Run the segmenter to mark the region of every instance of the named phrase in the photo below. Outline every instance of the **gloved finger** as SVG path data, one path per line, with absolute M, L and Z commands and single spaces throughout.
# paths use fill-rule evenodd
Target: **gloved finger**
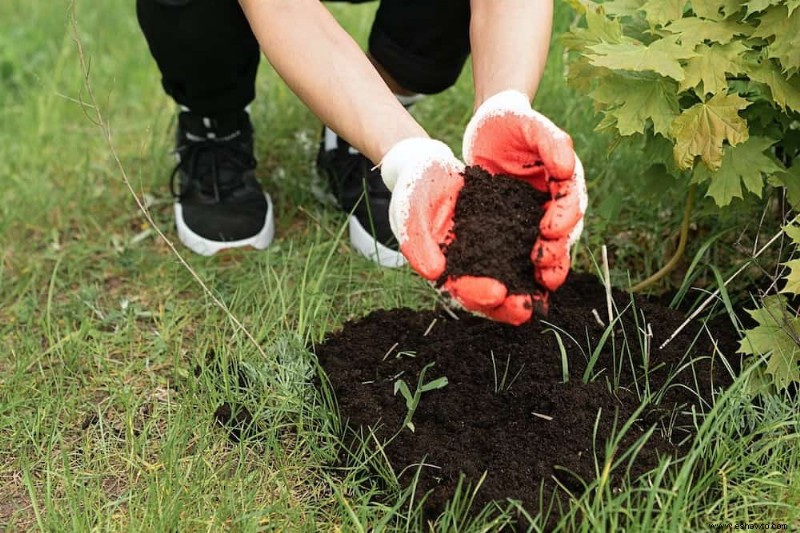
M 586 209 L 588 201 L 582 164 L 577 156 L 573 155 L 574 161 L 574 171 L 572 177 L 568 180 L 549 180 L 549 189 L 552 200 L 547 204 L 545 212 L 540 222 L 540 228 L 541 236 L 546 239 L 558 239 L 571 234 L 581 220 Z
M 530 320 L 533 315 L 534 305 L 530 295 L 516 294 L 507 297 L 499 306 L 492 308 L 486 308 L 477 312 L 493 320 L 518 326 Z
M 571 181 L 552 181 L 550 188 L 553 199 L 546 204 L 545 211 L 540 221 L 539 226 L 541 237 L 548 239 L 558 239 L 568 235 L 583 216 L 580 205 L 580 199 L 577 193 L 575 183 Z
M 556 266 L 548 267 L 543 267 L 537 270 L 535 276 L 537 283 L 549 291 L 557 291 L 565 282 L 569 272 L 569 258 L 564 263 Z
M 550 175 L 550 179 L 561 180 L 570 179 L 574 173 L 576 161 L 572 139 L 566 132 L 559 128 L 549 119 L 540 113 L 531 109 L 531 119 L 526 122 L 525 135 L 531 150 L 535 150 Z
M 463 185 L 462 166 L 452 163 L 434 160 L 419 169 L 419 178 L 412 180 L 401 180 L 396 184 L 389 210 L 391 226 L 400 243 L 400 249 L 412 268 L 428 280 L 437 280 L 445 269 L 446 261 L 440 245 L 446 241 L 452 227 L 452 220 L 458 195 Z
M 475 276 L 460 276 L 462 277 L 448 279 L 442 287 L 467 310 L 480 312 L 484 309 L 497 307 L 503 303 L 507 295 L 507 287 L 495 278 Z
M 569 250 L 569 241 L 566 237 L 561 239 L 553 240 L 538 239 L 531 254 L 531 260 L 534 265 L 534 275 L 537 283 L 550 292 L 557 290 L 565 281 L 569 271 L 571 261 Z
M 446 259 L 442 250 L 441 246 L 447 239 L 453 224 L 453 213 L 461 185 L 438 198 L 429 198 L 425 195 L 421 198 L 414 198 L 421 204 L 414 207 L 405 225 L 405 238 L 400 245 L 400 251 L 406 257 L 410 266 L 424 278 L 433 281 L 439 278 L 446 268 Z

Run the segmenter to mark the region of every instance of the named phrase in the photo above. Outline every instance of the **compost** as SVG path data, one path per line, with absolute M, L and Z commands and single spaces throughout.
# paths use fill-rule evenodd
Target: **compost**
M 447 268 L 437 282 L 440 286 L 449 278 L 467 275 L 492 277 L 504 283 L 508 289 L 509 294 L 532 294 L 539 291 L 534 281 L 534 274 L 530 256 L 539 232 L 539 222 L 544 213 L 544 204 L 549 198 L 549 194 L 538 191 L 526 182 L 510 176 L 498 175 L 493 176 L 478 166 L 468 166 L 464 172 L 464 186 L 459 194 L 453 218 L 454 223 L 450 241 L 442 247 L 447 260 Z
M 478 508 L 493 500 L 518 499 L 529 509 L 538 509 L 539 496 L 561 498 L 566 494 L 558 485 L 577 493 L 596 476 L 595 454 L 603 462 L 605 444 L 622 424 L 633 415 L 645 390 L 666 390 L 658 405 L 649 405 L 623 439 L 622 448 L 630 447 L 648 428 L 657 427 L 646 446 L 641 450 L 629 475 L 634 478 L 656 466 L 659 454 L 678 454 L 692 435 L 691 406 L 706 410 L 714 394 L 731 383 L 731 375 L 715 353 L 735 354 L 736 336 L 732 328 L 701 328 L 700 323 L 688 327 L 663 349 L 658 348 L 684 320 L 684 314 L 615 290 L 613 297 L 619 317 L 603 342 L 608 323 L 606 290 L 594 275 L 572 273 L 562 288 L 552 295 L 551 311 L 546 321 L 532 321 L 517 327 L 493 322 L 476 316 L 442 310 L 420 311 L 405 309 L 379 310 L 349 323 L 314 348 L 333 389 L 341 415 L 353 436 L 370 429 L 379 441 L 387 443 L 384 452 L 403 485 L 409 484 L 419 469 L 418 489 L 431 492 L 425 507 L 430 516 L 438 514 L 455 491 L 461 473 L 474 484 L 487 472 L 475 503 Z M 413 393 L 421 370 L 432 362 L 424 381 L 447 377 L 446 387 L 424 393 L 413 416 L 414 432 L 403 425 L 407 410 L 403 396 L 394 393 L 395 383 L 402 378 Z M 598 356 L 591 370 L 586 371 L 595 349 Z M 620 473 L 612 474 L 612 483 L 621 483 Z M 686 367 L 687 356 L 701 359 Z M 559 335 L 566 357 L 563 361 Z

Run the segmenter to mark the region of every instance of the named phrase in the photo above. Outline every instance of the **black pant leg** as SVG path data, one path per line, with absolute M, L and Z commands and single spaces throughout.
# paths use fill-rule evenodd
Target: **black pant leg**
M 260 55 L 259 46 L 239 5 L 236 0 L 137 0 L 137 14 L 141 28 L 162 75 L 162 83 L 165 90 L 177 103 L 205 116 L 214 117 L 241 110 L 255 98 L 255 81 Z
M 470 9 L 468 0 L 381 0 L 369 40 L 369 50 L 372 56 L 387 70 L 402 87 L 415 92 L 429 94 L 440 92 L 454 84 L 462 69 L 470 50 L 469 36 Z

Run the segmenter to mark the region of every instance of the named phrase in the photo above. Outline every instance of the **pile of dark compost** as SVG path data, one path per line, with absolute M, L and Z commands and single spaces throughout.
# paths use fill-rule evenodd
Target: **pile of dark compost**
M 356 433 L 368 427 L 387 445 L 384 451 L 403 485 L 411 482 L 419 464 L 423 464 L 417 489 L 432 492 L 426 504 L 427 515 L 438 514 L 455 491 L 461 472 L 472 484 L 488 473 L 475 501 L 477 509 L 492 500 L 518 499 L 529 509 L 537 509 L 541 482 L 546 498 L 559 493 L 556 481 L 580 494 L 583 484 L 596 478 L 595 454 L 603 462 L 606 441 L 639 408 L 646 378 L 652 392 L 667 387 L 659 405 L 650 405 L 622 440 L 622 448 L 628 447 L 654 424 L 657 428 L 630 471 L 634 478 L 656 466 L 659 454 L 680 454 L 678 443 L 690 437 L 693 425 L 687 411 L 691 405 L 712 401 L 713 394 L 731 384 L 732 378 L 712 346 L 733 360 L 737 344 L 734 328 L 712 328 L 710 334 L 694 323 L 663 348 L 658 348 L 683 322 L 686 315 L 638 298 L 632 307 L 630 294 L 614 291 L 616 307 L 623 312 L 601 349 L 588 383 L 581 380 L 590 358 L 606 330 L 595 317 L 595 312 L 607 322 L 605 289 L 594 275 L 572 273 L 561 290 L 554 292 L 547 322 L 531 321 L 517 328 L 463 313 L 454 314 L 444 311 L 380 310 L 346 324 L 314 349 L 331 384 L 343 421 Z M 420 371 L 431 362 L 424 381 L 446 376 L 449 383 L 444 388 L 424 393 L 413 417 L 415 433 L 402 426 L 407 410 L 403 396 L 394 394 L 394 383 L 402 378 L 414 392 Z M 567 355 L 569 380 L 564 383 L 561 352 L 554 330 L 559 332 Z M 701 360 L 673 376 L 674 371 L 685 363 L 687 355 Z M 642 342 L 650 345 L 646 373 Z M 671 426 L 671 435 L 660 430 Z M 627 342 L 631 356 L 622 347 Z

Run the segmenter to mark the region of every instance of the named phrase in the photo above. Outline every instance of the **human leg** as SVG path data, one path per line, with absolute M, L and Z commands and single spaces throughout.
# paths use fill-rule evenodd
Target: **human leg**
M 180 240 L 196 253 L 210 255 L 227 248 L 248 247 L 263 249 L 271 242 L 274 229 L 271 201 L 255 178 L 256 161 L 253 155 L 253 130 L 246 108 L 255 96 L 255 80 L 260 54 L 258 45 L 236 0 L 137 0 L 137 12 L 141 28 L 162 75 L 162 84 L 166 92 L 181 106 L 176 137 L 176 153 L 179 159 L 171 184 L 176 199 L 175 208 L 176 224 Z

